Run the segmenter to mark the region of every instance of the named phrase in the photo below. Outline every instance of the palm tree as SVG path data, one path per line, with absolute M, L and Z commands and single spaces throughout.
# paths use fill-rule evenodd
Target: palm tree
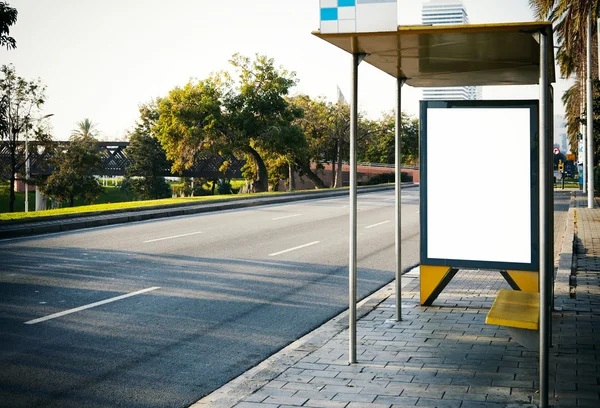
M 530 5 L 539 20 L 551 20 L 555 26 L 554 30 L 558 44 L 557 60 L 562 76 L 566 78 L 575 77 L 575 83 L 562 97 L 566 110 L 567 131 L 572 152 L 577 150 L 577 136 L 585 102 L 586 64 L 587 34 L 587 23 L 590 12 L 592 17 L 598 16 L 600 0 L 529 0 Z M 596 26 L 592 23 L 592 60 L 597 61 L 598 52 Z M 592 63 L 592 77 L 598 77 L 598 63 Z
M 84 120 L 77 123 L 76 129 L 72 129 L 71 136 L 75 138 L 86 138 L 88 137 L 97 138 L 99 132 L 97 130 L 97 124 L 92 122 L 89 118 L 85 118 Z

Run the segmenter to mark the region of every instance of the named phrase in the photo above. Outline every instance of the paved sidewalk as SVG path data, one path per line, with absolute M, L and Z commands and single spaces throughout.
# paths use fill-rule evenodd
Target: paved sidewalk
M 358 364 L 348 365 L 348 331 L 340 328 L 347 316 L 342 315 L 249 372 L 196 403 L 193 407 L 279 408 L 291 407 L 400 408 L 404 407 L 479 408 L 517 406 L 536 406 L 538 402 L 538 352 L 525 349 L 511 338 L 504 327 L 485 325 L 485 318 L 498 290 L 509 287 L 498 272 L 461 270 L 430 308 L 419 306 L 418 269 L 403 276 L 403 322 L 393 321 L 395 301 L 391 284 L 369 299 L 371 311 L 358 320 Z M 555 250 L 558 273 L 555 290 L 557 312 L 553 314 L 553 347 L 550 351 L 550 403 L 555 407 L 600 407 L 600 209 L 581 208 L 584 197 L 579 192 L 564 192 L 556 195 L 559 210 L 555 214 Z M 577 285 L 573 298 L 570 283 L 573 237 L 576 243 Z

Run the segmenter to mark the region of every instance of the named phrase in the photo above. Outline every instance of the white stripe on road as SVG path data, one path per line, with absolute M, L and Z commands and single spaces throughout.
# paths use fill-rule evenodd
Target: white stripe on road
M 321 242 L 322 241 L 315 241 L 310 243 L 309 243 L 299 246 L 285 250 L 278 252 L 267 255 L 269 256 L 276 256 L 285 253 L 300 249 L 317 244 Z
M 64 311 L 36 319 L 25 322 L 25 324 L 31 325 L 67 315 L 98 306 L 113 302 L 127 298 L 159 289 L 161 287 L 153 287 L 149 288 L 123 295 L 86 305 Z
M 369 229 L 372 228 L 389 223 L 390 222 L 392 221 L 388 220 L 380 223 L 375 224 L 365 227 L 365 229 Z
M 171 239 L 189 236 L 200 234 L 204 233 L 202 232 L 194 232 L 192 233 L 184 234 L 173 236 L 155 239 L 144 241 L 142 242 L 145 243 L 149 243 L 154 242 Z
M 289 218 L 300 216 L 303 214 L 294 214 L 292 215 L 285 216 L 274 218 L 271 219 L 274 220 L 280 220 L 284 219 Z

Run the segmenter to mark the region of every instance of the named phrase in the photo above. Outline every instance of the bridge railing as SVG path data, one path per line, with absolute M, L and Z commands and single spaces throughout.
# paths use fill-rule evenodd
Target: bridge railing
M 192 167 L 179 174 L 174 174 L 169 166 L 161 172 L 160 176 L 187 177 L 199 177 L 211 179 L 216 178 L 242 178 L 241 170 L 246 161 L 233 157 L 225 157 L 218 155 L 211 155 L 199 153 L 195 158 Z M 124 176 L 128 167 L 133 164 L 133 160 L 127 153 L 128 142 L 97 142 L 101 152 L 104 171 L 101 175 L 112 176 Z M 30 148 L 30 174 L 35 175 L 48 175 L 53 171 L 47 164 L 51 158 L 49 152 L 38 152 Z M 0 143 L 0 164 L 4 174 L 10 170 L 10 150 L 7 143 Z M 228 161 L 229 165 L 226 173 L 219 171 L 224 161 Z M 54 142 L 58 145 L 64 145 L 67 150 L 69 142 Z M 20 145 L 24 148 L 24 142 L 19 142 Z M 3 175 L 7 178 L 11 176 L 8 174 Z M 23 172 L 24 168 L 17 171 Z M 35 144 L 30 143 L 30 147 Z

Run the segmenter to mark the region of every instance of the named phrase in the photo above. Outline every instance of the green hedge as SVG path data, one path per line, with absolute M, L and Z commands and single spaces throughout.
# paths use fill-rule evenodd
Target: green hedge
M 395 173 L 391 172 L 392 173 L 384 173 L 376 175 L 372 177 L 366 181 L 359 182 L 358 185 L 374 185 L 390 183 L 395 183 Z M 412 177 L 407 173 L 401 171 L 401 182 L 408 182 L 412 181 Z

